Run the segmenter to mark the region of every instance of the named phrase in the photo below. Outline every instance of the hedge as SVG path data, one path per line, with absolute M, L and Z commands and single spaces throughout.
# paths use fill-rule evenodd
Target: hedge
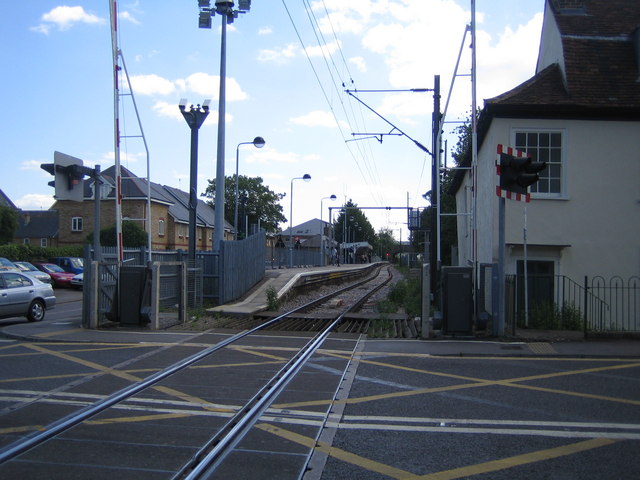
M 45 247 L 21 244 L 8 244 L 6 245 L 0 245 L 0 257 L 4 257 L 12 261 L 47 261 L 49 258 L 62 256 L 73 257 L 83 257 L 83 246 Z

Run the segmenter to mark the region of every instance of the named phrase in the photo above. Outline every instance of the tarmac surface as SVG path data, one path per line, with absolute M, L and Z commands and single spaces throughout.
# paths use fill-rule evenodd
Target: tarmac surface
M 637 375 L 640 341 L 632 339 L 585 339 L 582 332 L 519 330 L 515 336 L 498 338 L 371 339 L 365 337 L 333 335 L 272 407 L 277 415 L 256 425 L 213 478 L 334 480 L 348 478 L 376 480 L 384 478 L 529 478 L 534 480 L 549 478 L 547 468 L 560 469 L 557 478 L 592 480 L 603 478 L 640 478 L 640 465 L 635 460 L 640 434 L 637 391 Z M 64 343 L 41 346 L 45 342 L 86 343 L 121 343 L 123 348 L 140 348 L 146 344 L 179 345 L 194 337 L 195 331 L 112 328 L 97 330 L 82 329 L 81 319 L 57 314 L 37 323 L 22 322 L 0 327 L 0 336 L 32 343 L 38 349 L 55 350 Z M 266 308 L 266 288 L 273 287 L 283 296 L 307 275 L 367 267 L 357 266 L 269 270 L 264 280 L 239 302 L 215 309 L 229 315 L 247 315 Z M 285 333 L 258 337 L 255 345 L 234 353 L 242 358 L 227 360 L 230 365 L 238 365 L 249 356 L 267 361 L 281 354 L 294 338 Z M 47 478 L 74 478 L 66 473 L 82 467 L 73 456 L 62 462 L 64 476 L 52 475 L 52 468 L 36 452 L 21 463 L 8 464 L 22 473 L 27 466 L 47 472 Z M 133 468 L 119 468 L 120 479 L 160 478 L 156 471 L 142 472 Z M 198 342 L 212 344 L 229 335 L 229 330 L 198 332 Z M 57 289 L 58 307 L 81 298 L 78 291 Z M 149 459 L 135 457 L 133 447 L 126 457 L 132 466 Z M 239 370 L 214 372 L 218 382 L 220 374 L 238 375 Z M 174 425 L 168 421 L 148 426 L 154 429 Z M 614 437 L 620 441 L 613 450 L 605 450 Z M 153 468 L 160 468 L 169 457 L 153 462 Z M 347 362 L 349 347 L 353 343 L 353 361 Z M 608 463 L 593 454 L 607 455 Z M 114 477 L 107 466 L 101 470 Z M 561 456 L 562 463 L 552 463 Z

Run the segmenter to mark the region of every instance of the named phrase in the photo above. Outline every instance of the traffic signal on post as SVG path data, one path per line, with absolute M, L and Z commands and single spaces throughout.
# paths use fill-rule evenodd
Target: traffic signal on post
M 546 168 L 546 164 L 544 161 L 540 162 L 534 162 L 531 157 L 517 156 L 507 153 L 499 153 L 499 163 L 500 189 L 519 194 L 524 195 L 528 194 L 528 187 L 539 180 L 539 172 Z
M 54 181 L 48 183 L 55 188 L 55 199 L 62 200 L 83 201 L 84 191 L 83 179 L 87 169 L 83 165 L 82 160 L 56 151 L 54 154 L 54 163 L 41 164 L 41 168 L 54 176 Z

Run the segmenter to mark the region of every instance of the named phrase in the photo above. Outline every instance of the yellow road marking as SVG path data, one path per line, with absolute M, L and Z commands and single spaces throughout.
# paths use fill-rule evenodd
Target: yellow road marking
M 35 431 L 41 431 L 45 428 L 41 425 L 34 425 L 30 426 L 24 426 L 4 428 L 0 428 L 0 435 L 4 435 L 17 433 L 21 433 Z
M 592 439 L 554 448 L 532 452 L 502 459 L 430 474 L 417 477 L 421 480 L 452 480 L 492 472 L 509 469 L 510 468 L 566 456 L 612 444 L 617 441 L 614 440 L 603 438 L 599 439 Z
M 193 416 L 193 414 L 189 413 L 178 414 L 177 412 L 173 414 L 158 414 L 142 416 L 132 417 L 118 417 L 106 419 L 98 420 L 89 420 L 84 423 L 98 425 L 114 424 L 123 423 L 143 422 L 155 420 L 162 420 L 178 418 L 183 418 Z
M 284 357 L 278 356 L 273 355 L 258 351 L 241 347 L 231 347 L 231 349 L 239 352 L 257 356 L 268 358 L 274 360 L 283 361 L 287 361 L 288 359 Z
M 73 328 L 75 329 L 71 329 L 56 331 L 36 335 L 37 338 L 46 338 L 58 335 L 62 335 L 66 334 L 82 332 L 84 330 L 79 328 Z
M 27 346 L 43 353 L 47 353 L 69 361 L 83 365 L 93 369 L 119 377 L 132 382 L 136 382 L 142 379 L 126 372 L 113 369 L 109 367 L 105 367 L 99 364 L 78 358 L 59 352 L 46 349 L 38 345 L 27 345 Z M 151 386 L 156 390 L 192 403 L 197 403 L 206 405 L 211 403 L 207 401 L 184 393 L 169 387 L 157 386 Z M 217 412 L 233 412 L 233 410 L 227 409 L 222 409 L 215 407 L 209 407 L 203 406 L 204 409 Z
M 417 478 L 415 475 L 409 472 L 374 461 L 332 446 L 324 442 L 317 442 L 313 438 L 301 435 L 269 424 L 262 423 L 254 425 L 255 427 L 280 437 L 326 454 L 332 457 L 354 465 L 359 466 L 367 470 L 381 474 L 399 480 L 407 480 Z
M 475 378 L 401 366 L 372 360 L 360 359 L 359 362 L 395 369 L 470 381 L 475 383 L 460 384 L 451 386 L 427 388 L 388 393 L 363 397 L 338 400 L 320 400 L 305 402 L 297 402 L 274 405 L 274 408 L 288 408 L 325 405 L 333 402 L 338 403 L 354 404 L 377 400 L 419 395 L 486 386 L 494 386 L 498 385 L 517 388 L 535 390 L 572 396 L 602 400 L 633 405 L 640 405 L 640 401 L 636 400 L 587 394 L 557 389 L 547 389 L 530 385 L 524 385 L 515 382 L 520 382 L 580 374 L 601 372 L 611 370 L 639 367 L 640 363 L 637 362 L 619 365 L 610 365 L 563 372 L 558 372 L 501 380 L 488 380 Z M 340 358 L 347 358 L 340 355 L 334 355 Z

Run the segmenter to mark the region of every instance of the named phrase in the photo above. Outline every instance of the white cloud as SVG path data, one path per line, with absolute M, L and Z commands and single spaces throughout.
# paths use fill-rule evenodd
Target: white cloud
M 134 94 L 149 95 L 168 95 L 174 92 L 176 88 L 173 82 L 169 80 L 154 74 L 147 75 L 135 75 L 130 77 L 131 82 Z
M 141 23 L 136 18 L 132 16 L 130 12 L 126 11 L 123 11 L 119 12 L 118 17 L 120 20 L 124 20 L 134 24 L 138 25 Z
M 305 49 L 308 56 L 311 57 L 320 57 L 326 55 L 331 55 L 337 51 L 338 51 L 340 47 L 340 43 L 336 42 L 326 43 L 324 46 L 316 46 L 308 47 Z
M 367 68 L 366 63 L 363 57 L 359 56 L 357 57 L 353 57 L 348 59 L 348 62 L 354 65 L 355 65 L 359 72 L 363 73 L 367 73 Z
M 219 76 L 199 72 L 191 75 L 179 83 L 185 91 L 189 91 L 202 96 L 203 100 L 207 98 L 214 100 L 218 100 L 219 88 Z M 227 76 L 226 83 L 226 101 L 240 101 L 245 100 L 249 97 L 242 89 L 237 81 L 233 78 Z
M 307 126 L 317 126 L 334 128 L 337 127 L 336 121 L 333 115 L 327 111 L 316 110 L 302 116 L 290 118 L 290 122 L 295 124 Z M 340 124 L 344 130 L 350 128 L 346 122 L 341 121 Z
M 260 35 L 268 35 L 273 33 L 273 28 L 270 26 L 266 26 L 259 28 L 258 33 Z
M 42 15 L 41 19 L 44 23 L 30 29 L 41 33 L 48 34 L 52 27 L 57 26 L 58 30 L 62 31 L 66 30 L 79 23 L 92 24 L 105 24 L 106 20 L 95 15 L 87 12 L 80 6 L 71 7 L 67 6 L 59 6 Z
M 51 188 L 51 195 L 39 194 L 27 194 L 14 201 L 14 204 L 19 208 L 25 210 L 48 210 L 53 204 L 55 200 L 53 197 L 53 188 Z
M 277 49 L 264 49 L 260 50 L 258 57 L 258 61 L 264 62 L 283 63 L 292 58 L 294 58 L 299 50 L 298 44 L 291 43 L 284 47 Z

